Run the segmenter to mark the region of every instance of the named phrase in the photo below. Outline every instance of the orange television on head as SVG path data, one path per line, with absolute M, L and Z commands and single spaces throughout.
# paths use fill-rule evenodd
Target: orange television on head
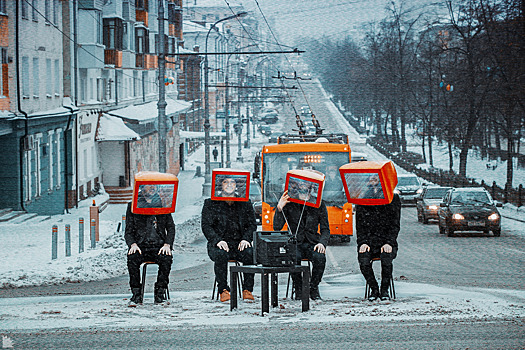
M 173 213 L 175 209 L 178 186 L 178 178 L 173 174 L 148 171 L 145 171 L 135 174 L 135 182 L 133 192 L 132 212 L 135 214 L 152 215 Z
M 323 188 L 324 188 L 325 175 L 318 171 L 307 169 L 299 170 L 301 169 L 288 170 L 286 177 L 285 191 L 288 191 L 289 201 L 309 206 L 318 208 L 321 204 Z
M 212 174 L 212 187 L 211 200 L 237 201 L 249 201 L 250 172 L 245 170 L 241 170 L 225 168 L 219 168 L 217 169 L 213 169 Z
M 376 162 L 370 161 L 360 161 L 362 162 L 349 163 L 342 166 L 339 169 L 348 202 L 353 204 L 366 205 L 382 205 L 389 204 L 393 198 L 393 191 L 397 183 L 397 173 L 393 164 L 391 161 Z

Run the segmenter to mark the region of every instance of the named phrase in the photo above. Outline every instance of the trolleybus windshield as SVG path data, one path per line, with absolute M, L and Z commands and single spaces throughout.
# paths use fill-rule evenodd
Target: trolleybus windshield
M 349 155 L 345 152 L 284 152 L 282 153 L 265 153 L 263 159 L 263 201 L 274 207 L 284 192 L 286 178 L 286 174 L 289 170 L 296 169 L 311 169 L 319 171 L 326 175 L 323 193 L 323 199 L 328 206 L 342 206 L 347 202 L 342 182 L 339 173 L 339 166 L 349 163 Z

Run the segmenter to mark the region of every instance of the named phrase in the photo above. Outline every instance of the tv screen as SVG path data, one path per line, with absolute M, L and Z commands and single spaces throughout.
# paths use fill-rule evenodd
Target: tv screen
M 224 169 L 219 170 L 214 170 L 212 176 L 212 193 L 211 197 L 213 200 L 249 201 L 249 193 L 250 173 L 247 171 L 240 171 Z

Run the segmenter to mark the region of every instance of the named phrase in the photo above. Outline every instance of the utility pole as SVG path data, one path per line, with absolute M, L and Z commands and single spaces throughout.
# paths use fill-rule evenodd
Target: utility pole
M 159 172 L 166 172 L 166 136 L 167 132 L 166 127 L 166 116 L 165 112 L 167 104 L 165 98 L 165 83 L 164 79 L 165 73 L 165 57 L 164 53 L 165 49 L 164 38 L 164 0 L 159 0 L 158 18 L 159 46 L 158 60 L 159 72 L 159 97 L 157 107 L 158 105 L 159 133 Z

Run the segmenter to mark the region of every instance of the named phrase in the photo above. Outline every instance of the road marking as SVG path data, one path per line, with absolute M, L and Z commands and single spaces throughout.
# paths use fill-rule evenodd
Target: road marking
M 337 268 L 338 266 L 338 264 L 334 257 L 332 252 L 331 251 L 330 247 L 327 247 L 326 250 L 326 254 L 328 258 L 329 264 L 330 262 L 333 266 Z

